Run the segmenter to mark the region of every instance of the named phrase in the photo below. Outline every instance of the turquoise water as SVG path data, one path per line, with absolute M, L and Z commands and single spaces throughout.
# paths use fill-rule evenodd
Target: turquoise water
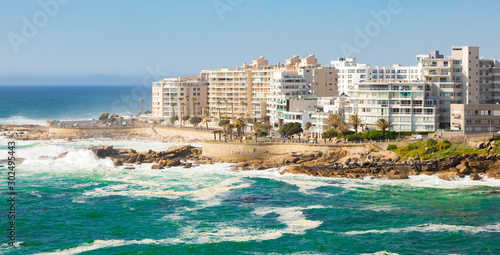
M 165 149 L 169 144 L 134 141 L 115 141 L 95 140 L 70 143 L 55 141 L 34 143 L 26 141 L 19 142 L 18 156 L 26 159 L 18 168 L 17 187 L 20 191 L 18 195 L 18 225 L 17 238 L 20 247 L 0 246 L 0 254 L 36 254 L 43 253 L 68 254 L 320 254 L 500 254 L 500 195 L 482 192 L 500 189 L 500 180 L 486 180 L 482 182 L 463 180 L 451 182 L 440 180 L 434 176 L 420 176 L 401 181 L 361 180 L 322 178 L 294 175 L 280 175 L 276 169 L 236 172 L 229 171 L 230 164 L 201 165 L 188 169 L 178 167 L 164 170 L 151 170 L 148 164 L 138 165 L 134 171 L 113 166 L 110 160 L 96 159 L 90 151 L 77 148 L 99 144 L 112 144 L 118 147 L 134 148 L 140 151 Z M 39 156 L 56 156 L 68 150 L 68 157 L 54 160 L 38 160 Z M 7 217 L 3 214 L 1 230 L 7 228 Z M 6 202 L 2 202 L 1 209 L 7 211 Z M 0 140 L 0 145 L 6 146 L 6 140 Z
M 0 113 L 0 124 L 40 124 L 44 125 L 46 120 L 86 119 L 97 118 L 104 112 L 119 114 L 121 116 L 128 116 L 141 112 L 141 108 L 140 99 L 144 99 L 144 111 L 151 110 L 151 86 L 0 86 L 0 102 L 2 106 Z

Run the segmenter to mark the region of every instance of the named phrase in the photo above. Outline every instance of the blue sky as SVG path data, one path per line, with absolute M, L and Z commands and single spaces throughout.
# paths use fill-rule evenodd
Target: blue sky
M 374 0 L 370 1 L 286 0 L 193 0 L 189 1 L 131 0 L 63 0 L 15 1 L 1 0 L 0 21 L 0 78 L 49 76 L 62 78 L 99 75 L 142 78 L 152 73 L 146 69 L 155 69 L 155 76 L 193 75 L 204 69 L 209 69 L 221 66 L 238 66 L 263 54 L 273 65 L 296 53 L 302 56 L 315 53 L 321 63 L 326 64 L 344 55 L 340 45 L 350 45 L 355 47 L 356 28 L 366 32 L 366 25 L 377 21 L 370 13 L 388 12 L 388 2 L 397 1 L 400 12 L 391 14 L 391 19 L 385 27 L 379 23 L 380 29 L 368 36 L 369 42 L 352 54 L 360 62 L 374 65 L 413 64 L 415 55 L 437 49 L 449 56 L 451 45 L 463 45 L 480 46 L 480 55 L 490 58 L 500 58 L 500 34 L 495 21 L 500 5 L 500 1 L 460 1 Z M 30 39 L 22 35 L 26 20 L 35 25 L 37 32 L 29 34 Z M 51 13 L 43 8 L 39 3 L 57 3 L 58 10 Z M 25 83 L 34 84 L 38 80 L 26 78 Z

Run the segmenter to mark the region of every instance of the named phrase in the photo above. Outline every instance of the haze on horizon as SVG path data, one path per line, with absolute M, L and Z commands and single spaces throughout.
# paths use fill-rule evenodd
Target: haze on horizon
M 494 17 L 500 6 L 500 2 L 483 0 L 472 2 L 463 0 L 429 1 L 396 0 L 356 1 L 303 1 L 225 0 L 163 1 L 159 0 L 143 1 L 121 0 L 100 1 L 41 0 L 37 1 L 2 1 L 3 7 L 0 11 L 0 33 L 3 37 L 0 41 L 0 85 L 133 85 L 138 84 L 149 85 L 151 81 L 171 76 L 199 74 L 200 70 L 231 66 L 235 67 L 263 55 L 272 64 L 283 61 L 294 54 L 303 56 L 315 53 L 320 63 L 325 64 L 347 55 L 345 45 L 353 46 L 356 50 L 350 55 L 358 58 L 358 62 L 374 65 L 414 64 L 415 55 L 439 50 L 446 56 L 450 55 L 450 47 L 463 45 L 480 46 L 480 55 L 490 58 L 500 58 L 500 35 L 496 31 L 496 24 L 486 17 Z M 366 33 L 366 29 L 375 23 L 379 24 L 379 30 L 374 29 L 363 44 L 359 44 L 359 31 Z M 381 13 L 391 14 L 385 20 Z

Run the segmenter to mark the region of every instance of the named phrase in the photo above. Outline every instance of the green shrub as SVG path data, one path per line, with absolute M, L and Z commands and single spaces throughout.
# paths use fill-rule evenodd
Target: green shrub
M 416 133 L 413 131 L 401 131 L 397 133 L 401 134 L 399 135 L 406 136 L 410 136 Z
M 439 150 L 444 150 L 449 148 L 452 145 L 450 141 L 446 140 L 443 140 L 439 142 L 435 145 Z
M 437 143 L 437 141 L 433 139 L 429 139 L 424 143 L 428 146 L 431 147 L 436 145 Z
M 397 148 L 397 146 L 393 144 L 389 144 L 387 147 L 387 150 L 396 150 Z
M 357 134 L 352 134 L 346 135 L 346 139 L 348 139 L 350 141 L 358 141 L 363 139 L 362 136 L 363 135 L 359 133 Z
M 362 138 L 369 140 L 374 140 L 383 139 L 382 132 L 383 131 L 377 130 L 371 130 L 370 132 L 364 133 L 362 134 Z

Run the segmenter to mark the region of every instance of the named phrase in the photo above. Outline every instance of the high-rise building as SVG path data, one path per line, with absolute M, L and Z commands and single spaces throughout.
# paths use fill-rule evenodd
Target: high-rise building
M 331 61 L 331 66 L 338 70 L 338 90 L 340 95 L 350 95 L 350 93 L 353 89 L 355 84 L 366 82 L 382 82 L 386 81 L 390 82 L 403 81 L 420 81 L 422 76 L 420 63 L 415 66 L 407 66 L 397 65 L 382 67 L 377 66 L 371 67 L 370 65 L 357 63 L 356 58 L 340 58 L 336 61 Z
M 308 88 L 306 81 L 304 77 L 300 75 L 286 72 L 276 72 L 271 82 L 270 89 L 270 93 L 267 99 L 267 110 L 271 124 L 277 127 L 284 124 L 284 112 L 290 110 L 290 99 L 298 99 L 304 96 L 308 96 Z
M 153 82 L 152 93 L 152 116 L 158 118 L 169 118 L 175 115 L 180 116 L 191 115 L 202 116 L 206 114 L 206 107 L 208 104 L 208 82 L 206 73 L 201 73 L 200 76 L 195 76 L 171 78 L 166 78 L 158 82 Z
M 337 82 L 336 77 L 337 73 L 334 67 L 322 67 L 313 54 L 300 59 L 297 55 L 285 60 L 285 66 L 279 63 L 275 65 L 269 65 L 267 60 L 262 56 L 253 60 L 251 65 L 244 63 L 241 67 L 235 68 L 219 68 L 216 70 L 203 71 L 209 73 L 209 98 L 210 112 L 211 116 L 218 116 L 220 111 L 222 116 L 241 117 L 251 117 L 260 120 L 264 119 L 270 115 L 268 107 L 272 79 L 276 73 L 286 72 L 302 76 L 305 81 L 306 91 L 305 95 L 329 96 L 333 96 L 337 95 Z

